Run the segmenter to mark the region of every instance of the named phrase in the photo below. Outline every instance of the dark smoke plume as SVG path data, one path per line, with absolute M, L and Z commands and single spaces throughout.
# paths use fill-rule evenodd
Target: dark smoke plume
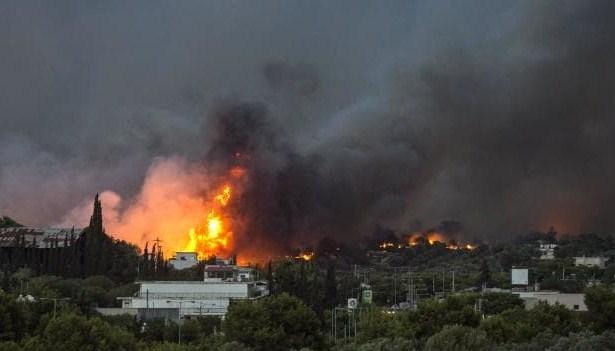
M 64 213 L 95 192 L 109 188 L 128 198 L 136 195 L 153 158 L 179 156 L 216 174 L 238 161 L 252 171 L 238 211 L 246 216 L 247 245 L 262 241 L 282 246 L 316 240 L 322 237 L 359 238 L 380 225 L 402 233 L 433 228 L 444 221 L 458 221 L 463 235 L 493 240 L 553 226 L 560 232 L 611 231 L 615 228 L 615 156 L 615 115 L 615 23 L 615 5 L 612 1 L 480 2 L 402 2 L 383 5 L 318 2 L 288 4 L 282 8 L 273 4 L 235 6 L 186 3 L 172 7 L 166 2 L 121 4 L 113 3 L 97 8 L 70 2 L 60 9 L 11 1 L 0 7 L 1 36 L 8 45 L 0 49 L 0 90 L 0 112 L 5 126 L 0 132 L 0 212 L 26 223 L 47 224 L 58 222 Z

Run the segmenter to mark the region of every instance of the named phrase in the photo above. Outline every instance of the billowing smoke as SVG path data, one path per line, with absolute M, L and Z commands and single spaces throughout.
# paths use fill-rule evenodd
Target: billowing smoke
M 63 7 L 9 2 L 0 8 L 1 35 L 8 44 L 0 48 L 0 111 L 4 125 L 0 132 L 0 212 L 32 225 L 85 225 L 92 194 L 101 191 L 108 232 L 141 243 L 159 236 L 170 241 L 196 221 L 206 209 L 205 200 L 224 173 L 236 163 L 246 168 L 249 174 L 239 202 L 232 210 L 242 218 L 239 246 L 283 246 L 312 243 L 320 237 L 357 238 L 380 226 L 408 233 L 452 220 L 462 224 L 463 235 L 492 240 L 552 226 L 560 232 L 612 231 L 615 224 L 615 159 L 611 154 L 615 147 L 615 54 L 611 41 L 615 34 L 615 4 L 609 1 L 563 2 L 404 2 L 378 5 L 317 2 L 291 4 L 183 3 L 110 3 L 96 7 L 70 2 Z

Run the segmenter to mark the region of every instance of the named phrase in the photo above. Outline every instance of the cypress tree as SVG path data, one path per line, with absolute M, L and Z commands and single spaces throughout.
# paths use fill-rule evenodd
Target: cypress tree
M 148 244 L 146 241 L 146 245 L 144 249 L 143 258 L 142 268 L 141 272 L 139 272 L 142 277 L 146 279 L 149 277 L 149 257 L 148 248 Z
M 99 198 L 99 194 L 96 194 L 94 201 L 94 207 L 88 228 L 86 229 L 85 236 L 84 265 L 86 275 L 95 275 L 104 272 L 106 264 L 105 256 L 106 254 L 105 236 L 103 227 L 102 208 Z

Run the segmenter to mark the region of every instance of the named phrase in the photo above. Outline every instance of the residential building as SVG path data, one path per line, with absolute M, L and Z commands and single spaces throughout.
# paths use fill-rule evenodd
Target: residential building
M 575 311 L 587 311 L 587 307 L 584 301 L 585 295 L 580 293 L 576 294 L 561 293 L 556 291 L 535 291 L 531 292 L 513 292 L 513 294 L 517 294 L 523 301 L 524 299 L 526 309 L 530 309 L 536 305 L 540 301 L 546 302 L 551 305 L 558 303 L 563 305 L 569 309 Z
M 175 256 L 169 260 L 169 263 L 174 269 L 179 270 L 193 267 L 198 264 L 198 260 L 197 253 L 193 252 L 177 252 Z
M 580 257 L 574 257 L 575 261 L 575 266 L 583 266 L 592 267 L 605 268 L 607 260 L 609 258 L 600 256 L 594 257 L 589 257 L 584 256 Z
M 548 243 L 542 243 L 542 241 L 539 245 L 539 250 L 541 254 L 539 258 L 542 260 L 552 260 L 555 258 L 554 253 L 555 248 L 557 248 L 558 244 Z

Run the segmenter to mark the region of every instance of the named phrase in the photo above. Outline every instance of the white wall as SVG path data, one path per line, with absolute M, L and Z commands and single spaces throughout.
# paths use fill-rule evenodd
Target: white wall
M 230 298 L 246 298 L 250 297 L 249 292 L 249 286 L 254 283 L 240 282 L 210 282 L 194 281 L 176 282 L 142 282 L 139 293 L 139 297 L 145 297 L 147 293 L 151 299 L 158 296 L 167 297 L 180 297 L 189 299 L 200 298 L 204 299 L 221 298 L 225 297 Z
M 555 292 L 520 292 L 516 294 L 525 301 L 526 308 L 531 308 L 540 301 L 544 301 L 551 305 L 558 303 L 564 305 L 570 310 L 583 311 L 588 311 L 584 301 L 584 294 L 567 294 Z

